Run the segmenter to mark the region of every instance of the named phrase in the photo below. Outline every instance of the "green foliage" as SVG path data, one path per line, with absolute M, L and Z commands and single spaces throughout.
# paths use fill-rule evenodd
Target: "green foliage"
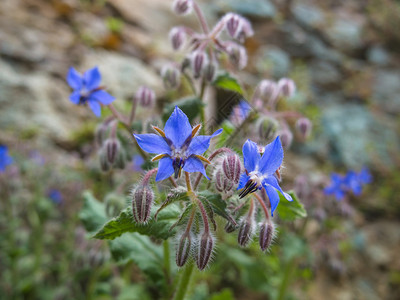
M 87 231 L 92 232 L 96 231 L 99 228 L 107 221 L 107 218 L 105 210 L 105 205 L 97 200 L 90 191 L 86 191 L 83 193 L 84 203 L 83 207 L 79 214 L 79 217 L 84 225 Z
M 236 223 L 231 215 L 227 213 L 226 206 L 227 206 L 226 201 L 222 201 L 221 195 L 213 193 L 207 190 L 205 190 L 198 193 L 199 197 L 202 198 L 202 197 L 206 199 L 211 206 L 214 212 L 227 220 L 232 221 L 230 222 Z
M 202 101 L 197 97 L 185 97 L 165 106 L 162 117 L 163 121 L 166 122 L 172 113 L 176 105 L 177 106 L 187 115 L 187 116 L 190 122 L 192 123 L 197 116 L 198 116 L 203 105 L 204 105 Z
M 302 204 L 298 199 L 296 195 L 292 190 L 288 192 L 291 197 L 292 197 L 293 201 L 289 201 L 285 199 L 283 195 L 279 193 L 280 199 L 279 205 L 278 205 L 277 209 L 279 216 L 282 220 L 288 221 L 292 221 L 299 218 L 303 218 L 307 217 L 307 212 Z
M 228 90 L 236 92 L 242 95 L 244 94 L 242 88 L 238 82 L 237 79 L 228 73 L 225 73 L 218 76 L 217 77 L 213 83 L 214 86 L 217 87 Z

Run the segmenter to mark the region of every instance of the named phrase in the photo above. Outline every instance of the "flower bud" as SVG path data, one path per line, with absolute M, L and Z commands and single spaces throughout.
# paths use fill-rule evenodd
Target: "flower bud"
M 295 127 L 297 131 L 300 135 L 302 139 L 304 139 L 308 138 L 311 133 L 312 128 L 312 124 L 310 120 L 307 118 L 302 117 L 304 118 L 299 118 L 296 122 Z
M 225 226 L 224 228 L 225 232 L 230 233 L 236 230 L 237 229 L 237 225 L 233 224 L 233 223 L 228 221 Z
M 284 97 L 289 98 L 290 98 L 295 94 L 296 90 L 296 86 L 293 80 L 292 80 L 288 78 L 283 78 L 278 81 L 279 96 L 280 95 Z
M 247 64 L 248 57 L 247 56 L 246 49 L 242 46 L 235 44 L 230 44 L 227 48 L 227 52 L 229 56 L 229 58 L 231 62 L 235 67 L 239 69 L 243 69 Z
M 135 97 L 139 104 L 143 107 L 150 108 L 154 106 L 156 95 L 155 97 L 155 92 L 151 89 L 145 86 L 140 86 L 135 95 Z
M 182 49 L 183 46 L 186 40 L 186 33 L 184 28 L 182 27 L 174 27 L 170 30 L 169 34 L 169 38 L 172 45 L 173 49 L 177 51 Z
M 223 173 L 227 179 L 231 181 L 236 184 L 238 184 L 242 170 L 242 167 L 240 159 L 238 155 L 236 154 L 231 154 L 229 155 L 224 157 L 222 161 L 222 167 Z
M 104 146 L 105 151 L 106 155 L 108 161 L 111 166 L 115 163 L 120 151 L 121 147 L 119 140 L 115 138 L 110 138 L 105 141 Z
M 279 91 L 278 85 L 275 81 L 269 80 L 263 80 L 259 83 L 258 87 L 260 95 L 260 97 L 261 97 L 269 102 L 274 102 L 276 99 L 278 95 Z
M 277 120 L 269 117 L 263 117 L 265 118 L 260 118 L 260 119 L 257 124 L 257 130 L 259 135 L 262 140 L 271 140 L 275 135 L 277 131 L 278 125 L 278 124 Z
M 242 43 L 244 43 L 245 39 L 254 35 L 254 31 L 253 30 L 250 22 L 246 19 L 242 17 L 241 16 L 241 21 L 242 25 L 241 25 L 239 33 L 237 35 L 237 40 Z
M 239 225 L 238 240 L 239 245 L 243 247 L 247 245 L 254 233 L 254 229 L 255 225 L 254 224 L 254 220 L 253 216 L 249 216 L 247 217 L 242 219 Z
M 126 165 L 126 161 L 127 161 L 125 152 L 122 147 L 121 150 L 119 153 L 117 160 L 115 164 L 115 167 L 120 169 L 124 169 Z
M 152 205 L 154 198 L 154 194 L 148 185 L 141 185 L 132 191 L 132 210 L 134 219 L 138 223 L 145 223 L 149 218 Z
M 203 70 L 208 62 L 208 58 L 207 54 L 203 51 L 194 51 L 191 56 L 191 66 L 193 73 L 193 75 L 195 79 L 199 78 Z
M 226 30 L 231 37 L 236 39 L 240 31 L 240 27 L 243 25 L 241 21 L 241 17 L 238 15 L 233 13 L 229 13 L 224 16 L 225 24 L 225 26 Z
M 164 87 L 167 89 L 176 89 L 180 84 L 180 70 L 175 67 L 171 65 L 168 65 L 163 67 L 161 71 L 161 75 L 163 79 Z
M 103 147 L 100 151 L 99 155 L 100 161 L 100 166 L 102 171 L 105 172 L 109 171 L 110 170 L 112 166 L 109 162 L 105 151 Z
M 279 131 L 278 134 L 280 137 L 283 148 L 288 149 L 291 145 L 293 140 L 293 136 L 292 132 L 288 129 L 283 129 Z
M 176 263 L 178 267 L 183 267 L 187 260 L 191 251 L 191 245 L 192 245 L 190 232 L 189 234 L 184 233 L 180 238 L 177 246 L 176 255 Z
M 275 231 L 275 227 L 272 221 L 265 221 L 267 222 L 260 223 L 259 226 L 260 230 L 259 235 L 259 243 L 262 251 L 263 251 L 267 250 L 270 246 L 272 242 L 274 235 Z
M 211 61 L 207 63 L 204 68 L 203 75 L 206 81 L 209 82 L 213 82 L 215 78 L 217 67 L 217 66 L 213 61 L 212 63 Z
M 95 141 L 99 148 L 100 147 L 102 146 L 105 139 L 105 136 L 108 128 L 107 127 L 103 122 L 96 127 L 94 135 L 95 137 Z
M 175 0 L 173 4 L 173 9 L 176 14 L 181 15 L 186 15 L 191 13 L 192 12 L 193 4 L 192 0 Z
M 201 236 L 198 242 L 198 253 L 196 257 L 196 260 L 197 266 L 199 270 L 203 270 L 207 265 L 211 257 L 211 255 L 213 251 L 214 244 L 214 240 L 210 232 L 206 231 L 201 235 Z
M 222 168 L 218 168 L 216 171 L 214 176 L 215 180 L 215 186 L 218 192 L 219 191 L 221 193 L 229 193 L 233 188 L 233 181 L 230 180 L 225 176 L 223 171 Z

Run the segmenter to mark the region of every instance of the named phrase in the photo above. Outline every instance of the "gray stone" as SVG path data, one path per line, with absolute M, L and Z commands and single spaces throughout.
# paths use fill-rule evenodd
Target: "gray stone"
M 375 74 L 375 79 L 373 88 L 373 92 L 372 101 L 378 105 L 382 109 L 391 114 L 396 114 L 400 113 L 400 72 L 396 70 L 378 70 Z
M 294 16 L 298 21 L 307 26 L 311 28 L 319 27 L 324 23 L 325 15 L 323 11 L 317 7 L 309 4 L 299 3 L 295 3 L 292 7 L 292 12 Z
M 368 61 L 379 66 L 386 66 L 390 64 L 390 62 L 391 58 L 389 53 L 382 46 L 376 45 L 368 49 L 367 56 Z
M 265 70 L 269 70 L 275 78 L 279 78 L 283 77 L 287 75 L 290 69 L 291 63 L 289 55 L 284 51 L 278 48 L 273 48 L 263 47 L 259 49 L 260 57 L 258 58 L 258 62 L 256 65 L 257 70 L 261 73 L 265 73 Z
M 310 70 L 312 78 L 314 84 L 322 86 L 326 88 L 331 87 L 337 87 L 341 82 L 342 78 L 341 74 L 334 64 L 324 61 L 317 60 L 313 62 L 312 61 Z
M 243 15 L 270 18 L 274 17 L 276 14 L 276 9 L 274 5 L 271 1 L 267 0 L 216 0 L 213 4 L 218 10 L 227 11 L 232 11 Z
M 356 19 L 346 18 L 338 18 L 326 31 L 327 35 L 330 39 L 334 46 L 342 50 L 352 50 L 360 48 L 363 44 L 363 37 L 362 35 L 363 31 L 363 27 L 361 22 Z

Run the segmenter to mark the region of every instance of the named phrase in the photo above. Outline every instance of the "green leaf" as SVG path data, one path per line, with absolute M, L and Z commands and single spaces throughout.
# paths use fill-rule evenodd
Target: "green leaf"
M 198 116 L 203 105 L 203 103 L 200 98 L 194 97 L 187 97 L 178 100 L 172 103 L 167 105 L 164 109 L 162 118 L 164 122 L 166 122 L 172 113 L 175 107 L 176 106 L 177 106 L 186 114 L 189 119 L 190 123 L 191 122 Z
M 303 205 L 298 199 L 296 195 L 293 191 L 289 191 L 288 194 L 292 197 L 293 201 L 289 201 L 285 199 L 283 195 L 279 193 L 280 199 L 279 205 L 278 205 L 277 209 L 279 216 L 282 220 L 291 221 L 292 221 L 299 218 L 303 218 L 307 217 L 307 212 L 305 209 Z
M 167 239 L 175 233 L 169 230 L 176 220 L 180 213 L 180 209 L 175 205 L 171 205 L 159 212 L 156 222 L 154 218 L 145 224 L 135 224 L 130 208 L 123 210 L 119 216 L 109 221 L 94 235 L 94 238 L 101 239 L 107 239 L 112 240 L 127 232 L 137 232 L 141 234 L 150 236 L 159 239 Z
M 105 205 L 96 199 L 93 195 L 91 191 L 84 191 L 83 196 L 84 200 L 84 204 L 79 214 L 79 217 L 88 232 L 94 232 L 100 228 L 107 220 L 107 216 L 105 210 Z
M 229 289 L 225 288 L 220 292 L 213 294 L 210 300 L 234 300 L 234 297 L 232 291 Z
M 213 83 L 214 86 L 224 89 L 236 92 L 242 95 L 243 95 L 243 91 L 241 87 L 236 78 L 232 77 L 229 73 L 224 73 L 226 74 L 219 75 L 215 80 Z
M 208 203 L 211 205 L 214 212 L 222 217 L 235 224 L 236 224 L 236 222 L 233 218 L 227 211 L 226 209 L 227 205 L 225 201 L 223 200 L 219 194 L 213 193 L 207 190 L 198 193 L 199 197 L 203 197 L 207 199 Z

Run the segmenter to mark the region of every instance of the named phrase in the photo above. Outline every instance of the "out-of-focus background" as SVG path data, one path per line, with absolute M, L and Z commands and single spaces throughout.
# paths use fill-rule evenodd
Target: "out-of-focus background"
M 109 179 L 101 174 L 92 140 L 97 120 L 90 110 L 73 105 L 69 100 L 70 89 L 64 80 L 71 65 L 81 72 L 97 65 L 102 73 L 108 91 L 117 98 L 116 106 L 122 108 L 141 84 L 154 88 L 160 101 L 159 112 L 166 94 L 158 72 L 165 61 L 183 56 L 173 52 L 168 40 L 169 28 L 181 24 L 198 25 L 193 17 L 177 17 L 171 10 L 171 0 L 1 0 L 0 5 L 0 144 L 7 145 L 14 161 L 0 177 L 0 279 L 0 299 L 134 299 L 153 298 L 144 292 L 145 278 L 140 275 L 132 278 L 128 270 L 137 268 L 131 263 L 122 267 L 112 260 L 103 242 L 89 239 L 79 220 L 78 214 L 82 206 L 81 192 L 90 187 L 99 196 L 105 191 Z M 335 171 L 341 173 L 366 166 L 372 171 L 373 181 L 363 192 L 362 196 L 351 198 L 351 217 L 333 218 L 323 224 L 312 219 L 305 234 L 307 252 L 291 283 L 291 299 L 398 299 L 400 292 L 400 159 L 399 155 L 400 71 L 400 3 L 388 0 L 311 1 L 303 0 L 211 0 L 198 2 L 204 10 L 209 23 L 213 24 L 226 12 L 233 11 L 243 15 L 252 22 L 255 35 L 246 41 L 250 64 L 240 75 L 247 86 L 255 86 L 262 78 L 290 77 L 297 83 L 298 92 L 288 105 L 298 108 L 314 122 L 313 136 L 305 143 L 294 143 L 285 158 L 285 186 L 291 189 L 297 176 L 303 174 L 310 178 Z M 253 251 L 243 255 L 232 250 L 232 260 L 239 261 L 236 269 L 226 273 L 222 262 L 195 276 L 199 285 L 193 293 L 193 299 L 208 299 L 212 293 L 218 292 L 214 299 L 268 299 L 274 286 L 274 276 L 279 273 L 279 263 L 269 261 L 260 267 L 258 257 L 268 255 Z M 116 179 L 130 182 L 130 166 Z M 223 256 L 230 256 L 221 250 L 216 253 L 216 263 Z M 275 245 L 276 251 L 284 247 L 284 239 Z M 315 237 L 322 227 L 326 235 Z M 135 282 L 128 289 L 126 282 Z M 288 243 L 289 249 L 297 245 Z

